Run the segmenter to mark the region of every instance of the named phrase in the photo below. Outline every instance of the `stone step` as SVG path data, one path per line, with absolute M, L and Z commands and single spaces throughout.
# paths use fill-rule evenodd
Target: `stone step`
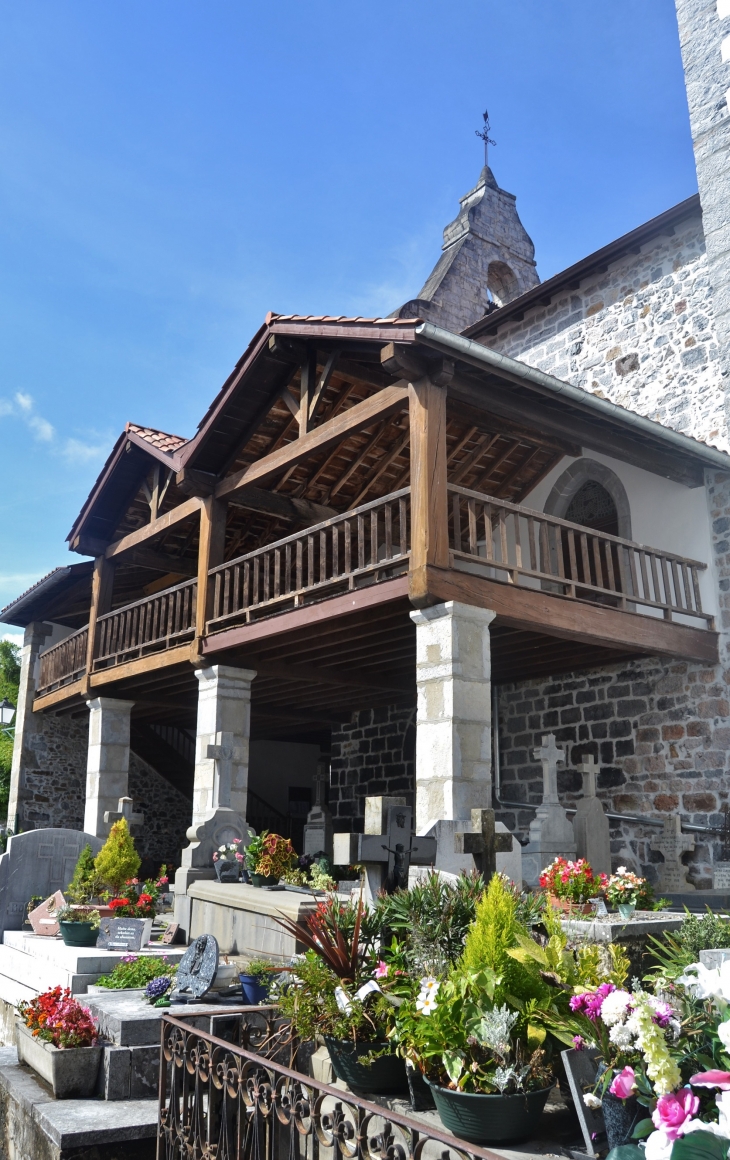
M 85 948 L 66 947 L 60 939 L 26 933 L 22 931 L 5 931 L 2 946 L 11 948 L 37 960 L 51 962 L 57 969 L 66 971 L 70 975 L 101 975 L 109 972 L 127 955 L 126 951 L 110 951 L 95 947 Z M 179 962 L 187 949 L 183 947 L 166 947 L 154 945 L 143 948 L 139 954 L 161 957 L 166 956 L 170 962 Z
M 87 985 L 95 981 L 100 972 L 78 972 L 73 969 L 74 961 L 67 958 L 65 962 L 33 957 L 16 948 L 3 944 L 0 948 L 0 977 L 33 989 L 36 994 L 58 985 L 69 988 L 75 993 L 84 993 Z M 6 1000 L 6 996 L 0 990 L 0 998 Z

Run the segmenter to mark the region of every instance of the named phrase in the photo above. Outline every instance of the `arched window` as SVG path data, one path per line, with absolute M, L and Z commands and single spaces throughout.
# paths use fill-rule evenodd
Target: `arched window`
M 564 518 L 570 522 L 615 536 L 619 536 L 619 524 L 617 508 L 613 498 L 604 486 L 595 479 L 588 479 L 579 489 L 571 500 L 565 512 Z
M 544 512 L 575 523 L 627 539 L 632 539 L 630 506 L 625 488 L 617 474 L 606 465 L 586 457 L 577 460 L 559 476 L 544 505 Z
M 499 261 L 493 261 L 488 264 L 487 277 L 487 288 L 489 300 L 495 302 L 498 307 L 504 305 L 517 296 L 517 280 L 512 270 L 506 263 Z

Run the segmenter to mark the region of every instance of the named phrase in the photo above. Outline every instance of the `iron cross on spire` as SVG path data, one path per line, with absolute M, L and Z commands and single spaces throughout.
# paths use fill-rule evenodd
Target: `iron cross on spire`
M 486 168 L 488 164 L 488 145 L 496 146 L 496 142 L 489 136 L 490 128 L 491 128 L 489 118 L 488 111 L 484 110 L 483 116 L 484 126 L 482 130 L 476 130 L 475 133 L 484 143 L 484 164 Z

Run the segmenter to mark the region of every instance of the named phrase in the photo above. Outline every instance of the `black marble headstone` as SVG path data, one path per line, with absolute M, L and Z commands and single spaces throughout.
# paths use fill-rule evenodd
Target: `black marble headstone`
M 100 922 L 99 934 L 96 944 L 98 948 L 113 950 L 139 951 L 144 944 L 146 935 L 148 941 L 151 925 L 150 919 L 132 918 L 119 918 L 103 917 Z
M 210 988 L 216 976 L 218 968 L 219 953 L 217 941 L 211 934 L 203 934 L 194 940 L 179 963 L 176 979 L 176 989 L 171 997 L 172 1001 L 193 1001 L 201 999 Z

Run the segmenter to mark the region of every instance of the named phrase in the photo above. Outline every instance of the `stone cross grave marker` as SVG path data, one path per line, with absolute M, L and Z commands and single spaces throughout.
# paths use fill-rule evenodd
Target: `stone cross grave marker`
M 576 847 L 573 828 L 559 800 L 557 788 L 557 764 L 565 762 L 565 752 L 556 747 L 554 734 L 542 736 L 542 745 L 533 751 L 533 758 L 541 762 L 543 774 L 543 799 L 530 826 L 528 844 L 523 850 L 523 879 L 528 886 L 538 886 L 541 871 L 559 855 L 571 859 L 575 857 Z
M 303 851 L 304 855 L 314 855 L 323 851 L 327 856 L 332 856 L 333 844 L 333 827 L 331 815 L 325 801 L 325 788 L 329 782 L 329 763 L 325 761 L 319 761 L 313 780 L 315 799 L 311 810 L 309 811 L 304 829 Z
M 245 753 L 241 748 L 234 745 L 235 733 L 223 731 L 216 734 L 216 743 L 207 745 L 205 758 L 214 760 L 214 780 L 212 804 L 213 808 L 220 807 L 230 807 L 233 769 L 233 763 L 242 761 L 245 757 Z
M 217 941 L 213 935 L 203 934 L 196 938 L 179 962 L 176 980 L 176 988 L 171 996 L 172 1002 L 194 1002 L 200 1000 L 212 986 L 218 970 L 219 950 Z
M 675 893 L 694 891 L 695 887 L 687 881 L 688 868 L 681 862 L 682 855 L 695 847 L 695 836 L 683 834 L 681 830 L 681 816 L 673 815 L 665 819 L 662 835 L 651 839 L 651 849 L 663 854 L 664 862 L 657 867 L 659 878 L 658 886 L 660 892 Z
M 473 809 L 471 813 L 472 833 L 466 832 L 462 835 L 464 853 L 473 855 L 476 868 L 487 881 L 496 872 L 497 866 L 496 853 L 512 853 L 512 833 L 497 832 L 495 828 L 495 811 L 491 809 Z
M 10 838 L 7 850 L 0 859 L 0 939 L 4 930 L 20 930 L 24 920 L 28 901 L 35 895 L 45 899 L 57 891 L 65 889 L 72 878 L 77 861 L 85 845 L 89 844 L 94 855 L 98 854 L 104 841 L 100 838 L 80 831 L 58 828 L 46 828 L 21 833 Z
M 117 811 L 106 811 L 104 814 L 104 822 L 107 824 L 112 824 L 126 818 L 130 834 L 137 833 L 144 823 L 144 812 L 135 812 L 133 799 L 129 797 L 121 797 L 118 801 L 118 807 Z
M 597 763 L 592 755 L 588 755 L 575 768 L 583 777 L 583 797 L 579 800 L 573 825 L 578 857 L 586 859 L 595 873 L 611 874 L 611 859 L 609 822 L 602 805 L 596 795 L 596 775 L 598 771 Z
M 366 817 L 381 814 L 384 824 L 377 833 L 353 834 L 334 834 L 334 862 L 338 865 L 360 863 L 365 864 L 369 893 L 374 898 L 381 888 L 389 893 L 408 886 L 409 865 L 431 865 L 435 863 L 437 851 L 436 838 L 414 835 L 412 827 L 412 808 L 403 804 L 381 805 L 389 799 L 367 798 L 366 803 Z

